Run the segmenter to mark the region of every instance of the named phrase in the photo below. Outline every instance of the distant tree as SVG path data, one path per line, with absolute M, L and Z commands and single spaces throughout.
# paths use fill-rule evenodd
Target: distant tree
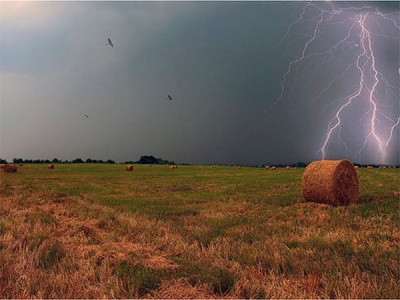
M 77 158 L 73 160 L 72 163 L 84 163 L 84 162 L 81 158 Z
M 4 159 L 0 158 L 0 162 L 1 164 L 5 164 L 8 162 Z
M 23 163 L 23 159 L 21 158 L 13 158 L 13 163 L 16 164 Z
M 61 161 L 59 159 L 55 158 L 53 158 L 52 163 L 60 163 Z
M 157 163 L 160 164 L 166 165 L 167 164 L 175 165 L 175 163 L 176 162 L 172 161 L 165 160 L 161 158 L 157 158 Z
M 109 164 L 113 164 L 116 162 L 110 159 L 109 159 L 105 162 Z
M 300 168 L 308 167 L 306 166 L 308 165 L 304 162 L 296 162 L 298 163 L 294 166 L 296 166 Z
M 87 158 L 85 162 L 88 163 L 93 163 L 93 160 L 91 158 Z
M 150 155 L 151 156 L 141 156 L 138 162 L 140 164 L 157 164 L 158 162 L 158 161 L 154 156 Z

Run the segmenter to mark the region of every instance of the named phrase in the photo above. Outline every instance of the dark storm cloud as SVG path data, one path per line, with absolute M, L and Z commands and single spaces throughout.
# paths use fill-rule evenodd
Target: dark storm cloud
M 280 43 L 290 24 L 298 18 L 305 4 L 297 2 L 73 2 L 51 3 L 43 2 L 1 11 L 1 67 L 2 85 L 7 87 L 1 91 L 1 156 L 12 157 L 73 159 L 77 157 L 110 158 L 119 161 L 139 159 L 140 155 L 153 155 L 180 162 L 203 163 L 232 163 L 257 164 L 269 162 L 286 162 L 309 161 L 317 158 L 327 124 L 326 103 L 320 102 L 310 105 L 316 86 L 330 80 L 329 72 L 313 74 L 312 69 L 299 66 L 291 76 L 298 75 L 299 86 L 290 81 L 287 94 L 271 111 L 267 110 L 279 96 L 282 78 L 290 61 L 299 56 L 312 27 L 311 17 L 303 24 L 297 24 L 284 41 Z M 327 45 L 337 33 L 330 31 L 325 41 L 321 35 L 319 47 Z M 398 52 L 398 48 L 391 46 L 385 51 L 393 57 Z M 107 38 L 113 39 L 114 47 L 106 46 Z M 25 26 L 14 22 L 24 16 Z M 11 114 L 18 114 L 20 119 L 10 118 Z M 330 64 L 328 70 L 335 70 Z M 173 96 L 170 102 L 167 95 Z

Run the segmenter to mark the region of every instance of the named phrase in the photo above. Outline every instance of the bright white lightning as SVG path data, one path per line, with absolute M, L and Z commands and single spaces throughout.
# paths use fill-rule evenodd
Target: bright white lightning
M 399 86 L 389 84 L 378 67 L 376 49 L 380 45 L 374 44 L 373 37 L 377 36 L 399 40 L 400 31 L 398 11 L 385 14 L 381 12 L 375 7 L 374 11 L 371 6 L 355 7 L 350 6 L 343 8 L 335 9 L 332 3 L 328 3 L 328 9 L 322 7 L 320 3 L 309 2 L 305 3 L 298 19 L 289 25 L 289 29 L 279 42 L 279 46 L 295 25 L 301 24 L 306 18 L 306 12 L 313 13 L 314 26 L 301 51 L 299 58 L 292 60 L 289 64 L 281 82 L 281 91 L 279 96 L 276 100 L 266 111 L 267 112 L 274 108 L 285 96 L 288 79 L 295 65 L 299 68 L 308 60 L 313 59 L 318 69 L 326 62 L 333 59 L 333 55 L 345 47 L 351 45 L 355 47 L 355 56 L 353 61 L 342 71 L 328 82 L 312 100 L 311 105 L 324 94 L 330 90 L 332 85 L 351 71 L 353 75 L 352 81 L 353 91 L 342 96 L 338 99 L 330 99 L 326 107 L 332 109 L 332 105 L 336 105 L 335 111 L 326 129 L 322 145 L 319 151 L 323 160 L 329 158 L 329 146 L 339 142 L 347 149 L 346 142 L 340 135 L 346 111 L 350 110 L 355 103 L 365 108 L 363 116 L 359 121 L 364 125 L 366 132 L 359 134 L 364 136 L 364 141 L 361 147 L 353 155 L 360 158 L 367 145 L 375 149 L 376 153 L 376 159 L 382 164 L 386 163 L 388 148 L 393 141 L 393 137 L 398 130 L 400 121 L 399 113 Z M 346 31 L 341 39 L 333 44 L 328 50 L 320 52 L 312 51 L 312 45 L 317 44 L 320 36 L 324 34 L 322 26 L 331 26 L 346 25 Z M 384 97 L 390 95 L 396 103 L 397 110 L 394 121 L 382 111 Z M 384 32 L 374 32 L 370 27 L 371 18 L 375 18 L 375 24 L 389 26 L 397 32 L 397 36 L 386 37 Z M 378 87 L 385 88 L 386 94 L 385 96 L 378 92 Z

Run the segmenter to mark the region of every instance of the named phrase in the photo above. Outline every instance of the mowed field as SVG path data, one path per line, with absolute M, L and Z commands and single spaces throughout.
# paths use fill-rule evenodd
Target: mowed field
M 0 240 L 0 298 L 199 298 L 400 298 L 398 286 L 399 274 L 399 212 L 400 178 L 398 169 L 359 169 L 360 201 L 345 208 L 305 202 L 301 193 L 301 179 L 304 169 L 277 169 L 194 166 L 178 166 L 177 170 L 164 166 L 134 165 L 133 172 L 127 172 L 124 165 L 90 164 L 59 164 L 51 171 L 44 165 L 19 165 L 17 173 L 1 173 Z

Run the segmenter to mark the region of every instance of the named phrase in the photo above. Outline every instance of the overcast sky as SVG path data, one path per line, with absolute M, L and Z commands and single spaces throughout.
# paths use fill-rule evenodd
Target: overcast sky
M 110 159 L 120 162 L 139 159 L 141 155 L 152 155 L 181 163 L 204 163 L 249 164 L 307 162 L 324 158 L 331 159 L 345 158 L 362 163 L 399 163 L 399 81 L 399 2 L 356 2 L 353 9 L 348 3 L 254 2 L 14 2 L 0 2 L 0 157 L 10 160 L 17 158 L 70 160 L 75 158 Z M 360 86 L 361 71 L 366 73 L 359 97 L 350 99 Z M 341 129 L 335 126 L 339 111 Z M 107 45 L 107 37 L 112 40 L 114 47 Z M 374 102 L 368 101 L 372 90 Z M 350 101 L 344 110 L 339 108 Z M 331 139 L 326 137 L 331 128 Z

